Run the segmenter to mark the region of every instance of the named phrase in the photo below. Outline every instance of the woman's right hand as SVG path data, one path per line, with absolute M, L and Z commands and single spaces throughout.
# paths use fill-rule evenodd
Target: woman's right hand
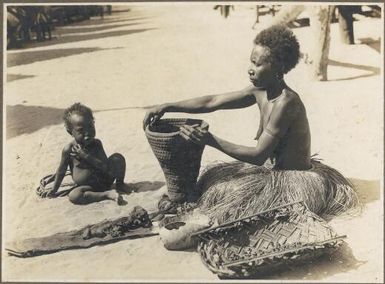
M 164 115 L 165 111 L 165 107 L 162 105 L 157 105 L 148 110 L 145 115 L 143 122 L 143 130 L 145 130 L 147 125 L 150 124 L 152 124 L 158 120 Z

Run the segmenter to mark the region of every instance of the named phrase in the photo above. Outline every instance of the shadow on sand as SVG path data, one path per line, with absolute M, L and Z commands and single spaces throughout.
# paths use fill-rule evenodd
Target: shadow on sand
M 75 26 L 70 28 L 62 29 L 61 28 L 60 35 L 60 36 L 64 36 L 68 34 L 79 33 L 89 33 L 101 31 L 109 30 L 118 28 L 132 26 L 132 25 L 136 25 L 138 24 L 134 22 L 132 23 L 122 24 L 112 25 L 92 26 Z
M 102 33 L 93 34 L 89 34 L 83 35 L 85 34 L 74 35 L 62 37 L 55 39 L 49 42 L 45 42 L 40 46 L 47 46 L 56 44 L 60 44 L 72 42 L 78 42 L 103 38 L 105 39 L 113 37 L 123 36 L 138 33 L 144 32 L 149 30 L 153 30 L 153 28 L 145 28 L 143 29 L 132 29 L 128 30 L 110 31 Z
M 94 33 L 85 34 L 84 35 L 85 31 L 78 30 L 78 31 L 70 29 L 62 29 L 60 33 L 64 35 L 59 37 L 54 34 L 52 40 L 47 40 L 43 42 L 32 42 L 25 44 L 24 48 L 44 47 L 49 46 L 60 44 L 85 41 L 103 38 L 107 38 L 127 35 L 144 32 L 149 30 L 153 30 L 154 28 L 130 29 L 115 31 L 108 31 L 101 33 L 96 33 L 93 32 L 101 31 L 108 29 L 111 29 L 111 27 L 101 25 L 91 31 Z M 120 27 L 127 26 L 127 27 L 133 25 L 133 23 L 131 24 L 119 25 Z M 71 35 L 66 36 L 69 32 Z M 76 33 L 80 33 L 77 36 Z M 139 24 L 138 22 L 134 24 Z
M 34 75 L 30 75 L 14 74 L 7 74 L 7 82 L 10 82 L 18 80 L 26 79 L 35 77 Z
M 41 129 L 42 128 L 63 123 L 62 117 L 65 109 L 39 106 L 31 106 L 18 104 L 13 106 L 7 105 L 6 110 L 7 124 L 6 122 L 7 138 L 8 139 L 24 134 L 32 133 Z M 102 110 L 98 110 L 92 111 L 95 113 L 108 111 L 112 111 L 134 109 L 143 109 L 140 107 L 124 107 L 122 108 L 114 108 Z M 19 76 L 21 77 L 14 80 L 27 78 L 31 76 L 15 75 L 10 76 Z M 24 119 L 28 116 L 28 120 Z
M 146 18 L 126 18 L 124 19 L 118 19 L 110 20 L 102 19 L 77 23 L 61 28 L 60 33 L 62 36 L 58 38 L 54 36 L 52 40 L 41 42 L 31 42 L 25 45 L 24 48 L 44 47 L 73 42 L 78 42 L 95 39 L 106 38 L 129 35 L 136 33 L 144 32 L 151 29 L 128 29 L 116 31 L 106 31 L 116 28 L 127 27 L 141 23 L 139 21 Z M 54 48 L 49 50 L 27 51 L 21 50 L 7 54 L 7 67 L 15 66 L 64 57 L 85 53 L 95 52 L 105 50 L 115 49 L 113 48 L 104 49 L 102 48 L 95 47 L 93 48 L 72 48 L 64 49 Z M 35 76 L 20 74 L 7 74 L 7 82 L 11 82 L 17 80 L 30 78 Z M 115 25 L 105 26 L 110 23 L 118 23 Z M 95 33 L 93 32 L 105 31 L 101 33 Z
M 364 65 L 360 65 L 343 62 L 341 62 L 329 59 L 328 64 L 332 66 L 336 66 L 348 68 L 352 68 L 365 71 L 369 71 L 371 73 L 361 75 L 343 78 L 331 80 L 329 81 L 340 81 L 349 80 L 367 77 L 374 76 L 380 74 L 380 68 L 372 66 Z
M 350 182 L 352 183 L 356 190 L 358 197 L 362 204 L 366 204 L 380 199 L 380 180 L 369 180 L 357 179 L 349 178 Z
M 87 26 L 102 26 L 106 24 L 116 23 L 120 23 L 132 21 L 138 21 L 148 19 L 148 17 L 134 17 L 132 18 L 128 16 L 127 17 L 123 17 L 118 19 L 116 18 L 108 18 L 108 17 L 103 19 L 99 18 L 91 18 L 91 21 L 87 21 L 72 23 L 61 27 L 65 27 L 65 29 L 78 28 L 76 27 Z
M 9 139 L 22 134 L 27 134 L 32 133 L 40 129 L 45 127 L 62 123 L 62 116 L 65 109 L 53 108 L 49 107 L 31 106 L 18 105 L 12 106 L 7 105 L 6 110 L 7 126 L 6 124 L 7 135 L 7 139 Z
M 125 183 L 125 186 L 122 193 L 125 194 L 129 194 L 133 192 L 139 193 L 140 192 L 155 191 L 159 189 L 165 185 L 165 182 L 157 181 L 152 182 L 148 181 L 141 181 L 143 182 L 129 183 Z
M 361 39 L 357 39 L 362 43 L 360 44 L 365 44 L 369 46 L 369 47 L 373 49 L 377 52 L 380 53 L 381 51 L 381 44 L 380 39 L 374 40 L 376 39 L 370 38 L 359 38 Z
M 43 50 L 33 51 L 26 51 L 18 53 L 12 53 L 7 55 L 7 63 L 8 67 L 34 63 L 35 62 L 39 62 L 64 57 L 86 53 L 96 52 L 99 51 L 115 49 L 120 49 L 118 48 L 109 48 L 105 49 L 96 47 L 94 48 L 80 48 L 58 49 Z M 24 78 L 19 78 L 22 79 Z

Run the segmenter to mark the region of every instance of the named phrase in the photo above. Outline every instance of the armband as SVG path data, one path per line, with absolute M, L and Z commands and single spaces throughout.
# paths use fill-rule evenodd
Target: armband
M 280 139 L 283 138 L 279 136 L 275 134 L 274 134 L 269 130 L 267 129 L 269 128 L 265 128 L 264 131 L 265 132 L 270 136 L 276 139 Z

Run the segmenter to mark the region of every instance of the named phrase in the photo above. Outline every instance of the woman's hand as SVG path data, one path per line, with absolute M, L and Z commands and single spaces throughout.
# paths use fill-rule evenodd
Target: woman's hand
M 183 125 L 185 126 L 180 127 L 180 134 L 185 140 L 190 141 L 199 145 L 210 145 L 213 139 L 212 135 L 207 129 L 203 129 L 197 125 L 191 125 L 193 126 L 187 125 Z
M 143 130 L 145 130 L 147 125 L 150 124 L 152 124 L 158 120 L 164 115 L 165 111 L 165 107 L 163 105 L 160 105 L 153 107 L 146 112 L 143 122 Z

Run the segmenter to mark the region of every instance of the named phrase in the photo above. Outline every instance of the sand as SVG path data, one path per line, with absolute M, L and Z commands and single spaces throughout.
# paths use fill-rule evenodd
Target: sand
M 6 242 L 32 237 L 37 237 L 80 228 L 93 223 L 126 215 L 136 205 L 141 205 L 149 211 L 155 210 L 157 201 L 166 190 L 163 174 L 147 142 L 141 127 L 145 106 L 203 95 L 240 89 L 248 85 L 247 68 L 253 37 L 254 11 L 252 6 L 238 5 L 226 21 L 211 5 L 190 4 L 158 5 L 113 7 L 114 13 L 102 20 L 98 17 L 56 29 L 53 41 L 29 46 L 23 49 L 8 51 L 7 81 L 4 98 L 6 117 L 6 134 L 4 142 L 3 206 L 3 249 Z M 383 59 L 379 50 L 382 20 L 362 17 L 355 24 L 356 40 L 363 43 L 350 46 L 339 43 L 338 25 L 333 24 L 328 82 L 309 82 L 308 77 L 308 66 L 302 62 L 287 77 L 287 83 L 300 94 L 306 106 L 312 133 L 312 153 L 318 153 L 325 163 L 338 169 L 356 185 L 364 207 L 360 216 L 333 219 L 331 224 L 339 234 L 348 236 L 346 249 L 330 260 L 308 265 L 270 276 L 275 280 L 295 280 L 337 282 L 383 282 L 383 197 L 382 193 L 383 89 L 381 66 Z M 112 281 L 116 282 L 141 281 L 218 281 L 217 277 L 204 266 L 196 252 L 192 251 L 174 252 L 166 250 L 158 237 L 150 237 L 80 250 L 73 250 L 27 259 L 12 258 L 2 251 L 2 281 Z M 95 110 L 97 137 L 101 139 L 108 154 L 119 152 L 127 159 L 126 182 L 136 185 L 138 191 L 124 196 L 129 204 L 120 207 L 110 201 L 84 206 L 72 205 L 67 198 L 42 199 L 35 195 L 35 188 L 40 178 L 55 171 L 59 161 L 61 148 L 72 139 L 66 132 L 61 120 L 62 110 L 78 100 Z M 252 145 L 259 121 L 257 106 L 241 110 L 225 111 L 202 115 L 173 114 L 166 117 L 195 117 L 205 119 L 210 125 L 210 130 L 218 136 L 243 145 Z M 216 160 L 231 161 L 228 156 L 207 147 L 203 155 L 202 168 Z M 309 49 L 311 39 L 308 27 L 294 29 L 305 52 Z

